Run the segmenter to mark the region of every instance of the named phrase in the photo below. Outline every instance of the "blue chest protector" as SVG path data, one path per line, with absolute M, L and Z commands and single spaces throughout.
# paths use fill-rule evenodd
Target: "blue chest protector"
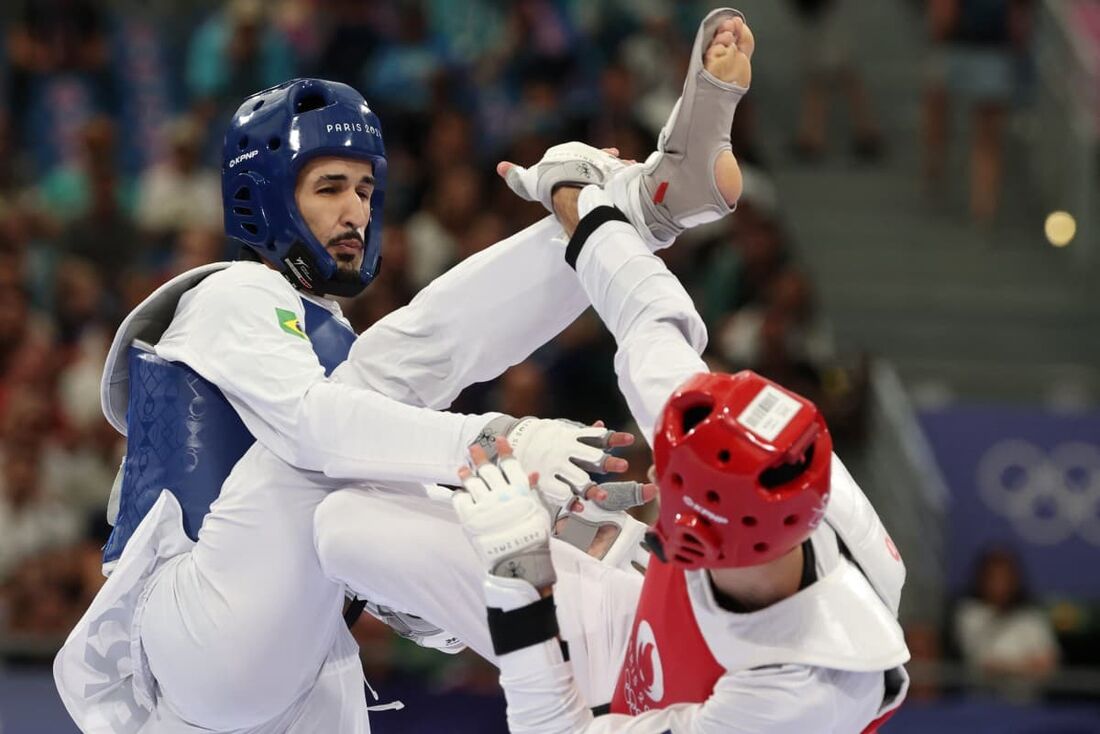
M 165 488 L 173 493 L 183 509 L 185 533 L 195 541 L 200 527 L 233 467 L 256 441 L 219 389 L 184 364 L 166 361 L 140 345 L 130 344 L 127 356 L 130 381 L 127 415 L 127 446 L 116 523 L 104 549 L 103 564 L 116 562 L 135 530 Z M 327 377 L 346 358 L 356 337 L 353 331 L 322 307 L 305 299 L 305 330 Z

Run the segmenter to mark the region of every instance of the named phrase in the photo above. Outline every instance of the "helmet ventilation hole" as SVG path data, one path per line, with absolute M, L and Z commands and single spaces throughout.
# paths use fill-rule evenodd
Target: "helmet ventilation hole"
M 248 136 L 242 136 L 238 142 L 238 149 L 243 150 L 248 146 L 249 142 Z
M 240 186 L 236 191 L 233 196 L 234 199 L 240 201 L 247 201 L 251 200 L 251 193 L 250 189 L 246 186 Z
M 709 490 L 706 494 L 706 499 L 708 503 L 716 505 L 720 503 L 720 496 L 717 492 L 713 490 Z
M 730 461 L 731 455 L 728 449 L 723 449 L 718 452 L 717 458 L 719 462 L 723 464 L 727 464 Z
M 264 99 L 261 99 L 255 103 L 252 108 L 253 111 L 255 111 L 262 107 L 264 105 L 265 101 Z
M 753 550 L 758 553 L 763 553 L 767 551 L 769 547 L 767 543 L 761 542 L 757 543 L 753 546 Z
M 766 489 L 773 490 L 797 479 L 803 474 L 810 465 L 814 456 L 815 446 L 811 445 L 800 459 L 791 463 L 784 463 L 765 470 L 759 475 L 759 482 Z
M 295 113 L 301 113 L 320 109 L 326 107 L 329 103 L 322 94 L 314 91 L 310 91 L 297 98 L 294 104 L 294 109 Z
M 707 418 L 711 413 L 713 409 L 713 405 L 708 403 L 696 405 L 684 409 L 681 415 L 681 427 L 682 435 L 686 435 Z
M 674 488 L 680 489 L 683 485 L 683 481 L 682 476 L 677 473 L 673 473 L 670 478 L 671 482 Z
M 252 216 L 253 212 L 251 208 L 242 206 L 233 206 L 232 211 L 236 214 L 242 216 Z
M 744 516 L 741 520 L 742 524 L 746 527 L 752 527 L 756 526 L 757 522 L 756 518 L 752 516 Z
M 267 146 L 269 150 L 274 151 L 278 150 L 281 145 L 281 139 L 277 137 L 273 137 L 268 140 Z
M 798 516 L 793 514 L 785 517 L 783 521 L 784 525 L 791 526 L 795 525 L 798 521 Z
M 258 233 L 258 229 L 256 225 L 251 223 L 246 222 L 241 224 L 241 226 L 245 231 L 254 236 Z

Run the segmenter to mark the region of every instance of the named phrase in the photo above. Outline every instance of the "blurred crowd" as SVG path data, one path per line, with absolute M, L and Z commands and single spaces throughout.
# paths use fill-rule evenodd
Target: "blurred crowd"
M 644 160 L 680 91 L 694 29 L 710 3 L 651 0 L 436 0 L 380 2 L 353 0 L 106 3 L 93 0 L 25 0 L 5 4 L 6 32 L 0 45 L 0 300 L 0 655 L 41 654 L 62 639 L 100 586 L 99 550 L 106 537 L 105 503 L 125 446 L 99 413 L 99 378 L 109 342 L 122 317 L 167 278 L 201 264 L 237 256 L 221 232 L 220 138 L 231 113 L 247 95 L 295 76 L 318 76 L 345 82 L 361 90 L 381 117 L 389 161 L 382 274 L 362 296 L 343 305 L 359 331 L 407 301 L 447 268 L 545 215 L 537 205 L 519 202 L 494 175 L 496 160 L 532 163 L 551 144 L 571 139 L 618 148 L 626 159 Z M 735 215 L 684 237 L 664 255 L 692 293 L 711 333 L 707 359 L 718 369 L 753 368 L 818 402 L 837 439 L 838 451 L 857 450 L 864 432 L 868 371 L 864 355 L 837 354 L 784 221 L 781 199 L 755 137 L 752 94 L 740 106 L 732 137 L 745 173 L 745 193 Z M 611 366 L 615 346 L 597 319 L 588 313 L 551 343 L 492 383 L 474 386 L 458 398 L 456 410 L 563 416 L 630 428 Z M 806 67 L 839 75 L 853 107 L 853 153 L 872 162 L 887 153 L 861 79 L 836 33 L 807 50 Z M 803 160 L 819 157 L 826 139 L 820 111 L 830 76 L 806 73 L 802 120 L 793 126 L 792 145 Z M 365 623 L 356 629 L 375 675 L 423 660 L 384 631 Z M 466 658 L 450 663 L 450 681 L 495 688 L 493 676 Z M 805 24 L 828 23 L 834 2 L 790 2 Z M 643 473 L 649 458 L 640 449 L 632 464 Z

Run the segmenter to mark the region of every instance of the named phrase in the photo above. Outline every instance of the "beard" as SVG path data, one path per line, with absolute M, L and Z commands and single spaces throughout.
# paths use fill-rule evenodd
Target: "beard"
M 359 281 L 360 275 L 360 268 L 363 257 L 362 253 L 356 256 L 343 255 L 336 258 L 337 268 L 331 280 L 341 283 L 354 283 Z
M 365 245 L 362 238 L 357 231 L 351 230 L 330 239 L 326 246 L 326 251 L 341 241 L 352 239 L 360 243 L 361 249 L 354 252 L 342 252 L 335 254 L 329 252 L 336 262 L 336 270 L 332 278 L 334 282 L 351 283 L 358 282 L 360 275 L 360 270 L 365 254 Z

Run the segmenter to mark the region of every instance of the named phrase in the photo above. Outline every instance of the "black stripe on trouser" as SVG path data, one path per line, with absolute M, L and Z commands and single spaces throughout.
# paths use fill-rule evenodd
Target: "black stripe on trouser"
M 345 611 L 343 616 L 346 626 L 351 629 L 361 616 L 365 608 L 366 600 L 355 598 L 351 602 Z
M 553 594 L 523 607 L 506 612 L 498 608 L 488 608 L 487 613 L 489 629 L 495 654 L 502 655 L 553 639 L 559 634 Z
M 614 206 L 598 206 L 580 220 L 566 248 L 565 257 L 567 264 L 575 270 L 577 260 L 587 240 L 601 225 L 610 221 L 619 221 L 629 223 L 629 221 L 623 212 Z

